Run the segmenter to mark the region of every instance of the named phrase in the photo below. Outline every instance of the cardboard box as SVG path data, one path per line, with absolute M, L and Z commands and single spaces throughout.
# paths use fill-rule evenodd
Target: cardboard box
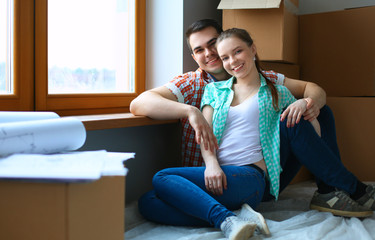
M 265 70 L 272 70 L 278 73 L 281 73 L 285 75 L 286 77 L 294 79 L 300 79 L 300 69 L 299 65 L 294 64 L 290 64 L 277 62 L 271 62 L 261 61 L 260 63 L 262 68 Z
M 301 15 L 299 20 L 300 46 L 300 54 L 301 78 L 304 80 L 314 82 L 321 86 L 327 93 L 328 96 L 336 97 L 341 96 L 375 96 L 375 7 L 360 8 L 333 12 Z
M 375 127 L 374 123 L 375 115 L 375 97 L 329 97 L 327 100 L 327 104 L 333 111 L 335 119 L 337 135 L 337 139 L 342 161 L 349 171 L 353 172 L 361 181 L 375 181 L 375 144 Z
M 217 9 L 223 9 L 223 30 L 234 27 L 246 29 L 252 37 L 257 47 L 258 53 L 261 60 L 272 61 L 280 61 L 292 63 L 298 63 L 298 18 L 295 12 L 296 7 L 292 2 L 288 1 L 274 0 L 276 1 L 264 1 L 260 0 L 248 1 L 222 0 Z
M 124 240 L 124 212 L 125 176 L 119 176 L 111 177 L 107 176 L 90 183 L 44 183 L 13 181 L 0 181 L 0 239 L 13 240 L 19 239 L 38 240 Z

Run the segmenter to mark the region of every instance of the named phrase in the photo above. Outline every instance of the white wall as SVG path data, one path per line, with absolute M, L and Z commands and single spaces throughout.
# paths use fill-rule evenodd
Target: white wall
M 182 73 L 183 65 L 182 47 L 183 41 L 183 0 L 147 0 L 146 3 L 146 89 L 149 89 L 163 85 L 177 75 Z
M 316 13 L 333 11 L 342 10 L 347 8 L 351 8 L 367 6 L 371 6 L 375 5 L 375 0 L 300 0 L 299 3 L 299 13 L 300 15 L 305 14 Z
M 221 24 L 221 11 L 216 9 L 221 0 L 147 0 L 146 11 L 146 90 L 163 85 L 174 77 L 187 71 L 196 70 L 197 66 L 191 56 L 185 42 L 184 32 L 190 24 L 197 20 L 205 18 L 212 18 L 218 20 Z

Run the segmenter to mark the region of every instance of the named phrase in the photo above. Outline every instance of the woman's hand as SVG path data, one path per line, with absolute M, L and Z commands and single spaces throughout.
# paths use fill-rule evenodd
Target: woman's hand
M 205 176 L 205 183 L 206 189 L 210 192 L 215 195 L 222 195 L 224 190 L 228 189 L 227 188 L 227 179 L 225 174 L 222 170 L 218 163 L 207 165 L 206 164 L 206 169 L 204 174 Z
M 287 119 L 287 127 L 294 127 L 295 124 L 298 124 L 301 118 L 306 112 L 306 111 L 308 108 L 308 100 L 304 99 L 300 99 L 296 101 L 288 106 L 286 110 L 281 114 L 281 116 L 280 120 L 283 121 L 286 119 Z M 309 119 L 310 118 L 314 115 L 312 114 L 313 115 L 309 115 Z
M 319 115 L 320 113 L 320 109 L 319 107 L 312 98 L 305 98 L 305 101 L 307 101 L 307 109 L 303 115 L 305 120 L 307 120 L 311 122 L 316 119 Z

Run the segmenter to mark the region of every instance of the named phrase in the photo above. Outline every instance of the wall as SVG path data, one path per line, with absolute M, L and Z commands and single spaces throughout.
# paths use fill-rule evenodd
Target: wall
M 129 171 L 126 177 L 126 203 L 128 204 L 137 200 L 145 192 L 152 189 L 151 181 L 154 173 L 163 168 L 170 167 L 179 166 L 181 162 L 180 139 L 181 139 L 179 123 L 170 124 L 147 126 L 116 129 L 88 131 L 86 142 L 80 151 L 99 150 L 103 149 L 114 152 L 135 152 L 136 155 L 134 159 L 127 160 L 125 164 Z
M 183 35 L 189 26 L 194 22 L 198 20 L 208 18 L 217 20 L 220 24 L 222 21 L 222 11 L 217 9 L 218 4 L 219 6 L 220 0 L 184 0 L 184 6 L 183 13 L 184 11 L 183 28 Z M 184 34 L 183 43 L 183 72 L 194 71 L 198 68 L 198 66 L 191 56 L 191 53 L 186 42 L 185 36 Z
M 146 89 L 151 89 L 163 85 L 175 76 L 182 73 L 182 65 L 183 23 L 183 0 L 147 0 L 146 3 Z
M 150 89 L 163 85 L 179 74 L 196 69 L 197 65 L 192 58 L 186 44 L 184 35 L 185 31 L 190 24 L 197 20 L 205 18 L 212 18 L 221 22 L 221 11 L 216 9 L 221 0 L 148 0 L 146 7 L 146 89 Z

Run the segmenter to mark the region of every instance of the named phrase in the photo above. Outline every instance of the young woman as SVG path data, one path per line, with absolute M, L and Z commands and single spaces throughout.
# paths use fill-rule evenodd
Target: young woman
M 201 103 L 203 115 L 212 127 L 220 147 L 216 153 L 202 149 L 202 153 L 206 164 L 206 172 L 205 176 L 208 187 L 214 193 L 221 193 L 226 186 L 226 177 L 223 173 L 220 166 L 227 165 L 249 165 L 258 167 L 270 176 L 271 192 L 277 199 L 279 191 L 279 177 L 281 170 L 279 157 L 280 153 L 279 146 L 279 124 L 281 111 L 296 100 L 286 87 L 272 84 L 262 73 L 257 64 L 256 48 L 250 36 L 244 29 L 231 29 L 222 33 L 217 40 L 217 50 L 226 71 L 234 77 L 226 81 L 212 83 L 207 86 Z M 307 102 L 302 99 L 295 103 L 298 110 L 297 114 L 302 115 L 306 110 Z M 319 135 L 321 130 L 316 119 L 311 122 Z

